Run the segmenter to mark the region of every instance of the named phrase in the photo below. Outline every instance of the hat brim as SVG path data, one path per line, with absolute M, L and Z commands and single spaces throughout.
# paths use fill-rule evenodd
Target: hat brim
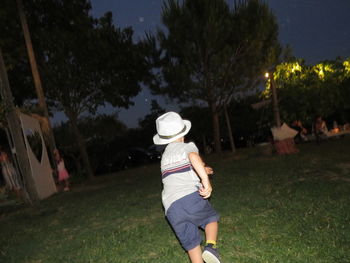
M 154 135 L 153 140 L 154 144 L 159 145 L 164 145 L 172 142 L 184 136 L 190 131 L 191 127 L 191 122 L 187 120 L 183 120 L 186 128 L 183 132 L 169 139 L 166 139 L 160 138 L 158 134 Z

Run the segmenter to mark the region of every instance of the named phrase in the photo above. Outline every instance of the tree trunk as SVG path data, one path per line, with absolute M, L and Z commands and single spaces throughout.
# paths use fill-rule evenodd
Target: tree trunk
M 221 154 L 222 152 L 221 147 L 220 132 L 219 117 L 219 113 L 216 106 L 213 104 L 211 104 L 212 119 L 213 127 L 214 146 L 215 152 Z
M 87 177 L 90 179 L 94 178 L 94 175 L 89 158 L 86 147 L 85 141 L 79 130 L 77 123 L 77 118 L 73 116 L 71 115 L 73 114 L 67 114 L 68 118 L 69 118 L 70 124 L 72 128 L 73 133 L 77 141 L 78 146 L 79 150 Z
M 77 157 L 73 154 L 70 155 L 74 161 L 76 169 L 78 174 L 83 174 L 83 168 L 82 170 L 81 160 L 80 162 L 79 157 Z
M 230 143 L 232 153 L 235 153 L 236 152 L 236 148 L 234 142 L 233 135 L 231 127 L 230 119 L 228 114 L 226 105 L 225 104 L 224 109 L 225 119 L 226 121 L 228 132 Z
M 52 166 L 56 168 L 56 164 L 54 160 L 54 155 L 53 153 L 56 147 L 56 143 L 54 137 L 50 120 L 49 115 L 48 109 L 43 90 L 40 75 L 38 69 L 36 60 L 30 35 L 29 29 L 26 17 L 24 11 L 22 0 L 17 0 L 17 5 L 20 19 L 23 31 L 26 46 L 33 77 L 34 83 L 40 109 L 42 110 L 47 121 L 48 129 L 47 133 L 49 141 L 49 155 Z
M 279 109 L 278 102 L 277 94 L 276 83 L 274 79 L 274 76 L 272 72 L 270 80 L 271 82 L 272 102 L 273 106 L 274 123 L 276 126 L 277 127 L 281 127 L 281 122 Z
M 18 159 L 20 171 L 23 177 L 24 183 L 24 189 L 28 195 L 25 194 L 25 201 L 32 204 L 40 200 L 39 199 L 34 180 L 32 176 L 28 156 L 26 151 L 24 139 L 22 131 L 18 114 L 17 114 L 8 80 L 7 72 L 6 72 L 1 49 L 0 50 L 0 87 L 1 95 L 6 111 L 6 118 L 12 137 L 16 152 L 16 155 Z

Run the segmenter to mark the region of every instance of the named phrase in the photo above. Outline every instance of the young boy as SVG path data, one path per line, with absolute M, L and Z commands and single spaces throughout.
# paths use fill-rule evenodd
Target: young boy
M 208 176 L 214 172 L 210 167 L 206 167 L 198 153 L 198 149 L 194 143 L 184 143 L 184 137 L 189 131 L 191 127 L 191 122 L 187 120 L 183 120 L 180 115 L 174 112 L 168 112 L 157 118 L 156 123 L 157 133 L 153 138 L 155 145 L 163 145 L 168 144 L 164 151 L 161 161 L 161 168 L 163 187 L 162 196 L 162 200 L 166 216 L 182 246 L 187 252 L 192 263 L 211 263 L 220 263 L 220 259 L 216 246 L 219 216 L 211 206 L 207 199 L 211 196 L 212 188 Z M 204 229 L 206 238 L 206 243 L 203 254 L 200 245 L 202 239 L 198 228 Z

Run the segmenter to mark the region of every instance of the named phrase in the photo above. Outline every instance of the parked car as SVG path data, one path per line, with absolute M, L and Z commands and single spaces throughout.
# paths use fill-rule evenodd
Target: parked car
M 167 145 L 151 145 L 147 150 L 151 156 L 152 161 L 157 162 L 159 161 L 160 162 L 162 154 L 163 153 L 166 146 Z

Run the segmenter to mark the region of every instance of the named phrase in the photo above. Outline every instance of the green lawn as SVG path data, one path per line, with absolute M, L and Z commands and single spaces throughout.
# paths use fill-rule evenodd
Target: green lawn
M 257 149 L 241 149 L 235 157 L 228 154 L 222 157 L 210 156 L 205 161 L 215 169 L 211 202 L 221 215 L 219 238 L 219 246 L 224 263 L 242 262 L 322 262 L 341 263 L 350 262 L 350 137 L 337 140 L 327 141 L 320 144 L 312 143 L 300 145 L 300 153 L 287 156 L 261 156 Z M 73 187 L 71 192 L 57 194 L 41 203 L 36 207 L 0 207 L 0 262 L 9 263 L 49 263 L 53 262 L 94 263 L 116 262 L 125 263 L 177 263 L 188 262 L 186 254 L 182 250 L 164 217 L 160 199 L 161 187 L 159 165 L 152 165 L 107 176 L 99 177 L 92 182 Z

